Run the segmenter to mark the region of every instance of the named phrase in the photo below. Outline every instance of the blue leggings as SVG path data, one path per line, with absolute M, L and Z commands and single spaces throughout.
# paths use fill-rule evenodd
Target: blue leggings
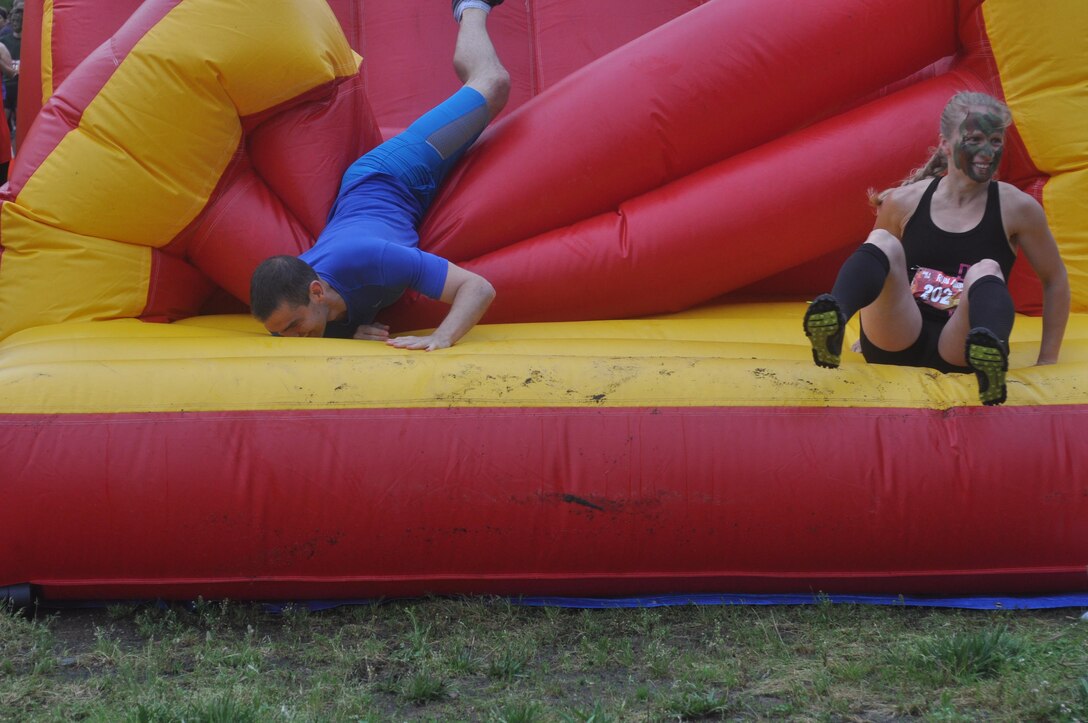
M 474 89 L 464 87 L 412 123 L 405 131 L 376 147 L 355 161 L 344 174 L 341 186 L 341 192 L 360 176 L 378 173 L 391 175 L 405 184 L 420 203 L 423 211 L 428 208 L 443 180 L 455 164 L 480 135 L 489 121 L 489 113 L 484 96 Z

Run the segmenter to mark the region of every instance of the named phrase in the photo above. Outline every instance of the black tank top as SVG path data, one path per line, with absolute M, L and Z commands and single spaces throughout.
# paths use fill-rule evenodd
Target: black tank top
M 983 217 L 975 228 L 962 232 L 949 232 L 936 226 L 931 217 L 931 199 L 941 180 L 939 176 L 929 185 L 904 230 L 902 242 L 904 249 L 909 277 L 912 281 L 918 266 L 936 269 L 949 276 L 962 277 L 969 266 L 983 259 L 992 259 L 998 263 L 1006 279 L 1008 279 L 1016 257 L 1009 245 L 1001 217 L 998 182 L 989 183 L 986 207 Z M 920 308 L 937 316 L 947 318 L 947 313 L 920 302 Z

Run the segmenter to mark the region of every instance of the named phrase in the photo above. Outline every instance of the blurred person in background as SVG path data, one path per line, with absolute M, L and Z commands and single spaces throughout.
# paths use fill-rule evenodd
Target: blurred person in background
M 16 3 L 11 11 L 8 25 L 10 32 L 0 37 L 0 43 L 5 46 L 10 55 L 10 65 L 13 72 L 3 71 L 3 88 L 5 113 L 8 123 L 8 129 L 12 136 L 14 135 L 15 112 L 18 100 L 18 70 L 21 53 L 21 42 L 24 10 L 22 3 Z

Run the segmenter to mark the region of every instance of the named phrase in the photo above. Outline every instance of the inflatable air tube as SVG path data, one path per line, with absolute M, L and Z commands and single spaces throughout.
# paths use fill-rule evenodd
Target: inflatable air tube
M 639 319 L 478 326 L 454 348 L 422 355 L 354 341 L 273 338 L 246 315 L 194 316 L 168 325 L 90 314 L 107 280 L 123 291 L 129 283 L 89 266 L 86 285 L 74 283 L 76 262 L 100 248 L 93 243 L 40 266 L 38 284 L 53 271 L 65 313 L 45 305 L 0 344 L 0 587 L 37 590 L 47 599 L 188 598 L 285 599 L 457 593 L 608 595 L 673 592 L 955 594 L 1024 594 L 1085 590 L 1088 559 L 1088 497 L 1085 493 L 1088 333 L 1083 314 L 1073 314 L 1059 365 L 1035 367 L 1041 321 L 1021 315 L 1013 334 L 1008 404 L 979 407 L 973 377 L 866 364 L 848 351 L 839 371 L 815 368 L 799 325 L 805 301 L 734 303 Z M 1075 298 L 1083 298 L 1082 247 L 1085 140 L 1077 125 L 1087 107 L 1077 59 L 1088 18 L 1072 4 L 1044 12 L 1001 0 L 990 0 L 960 18 L 963 46 L 947 67 L 926 65 L 886 93 L 839 100 L 804 127 L 727 159 L 714 159 L 672 184 L 696 225 L 719 222 L 698 205 L 731 165 L 750 161 L 752 174 L 798 150 L 791 142 L 842 149 L 813 129 L 866 124 L 876 111 L 926 94 L 955 72 L 1006 93 L 1028 158 L 1050 180 L 1038 186 L 1070 269 Z M 42 204 L 19 190 L 39 164 L 17 160 L 11 201 L 0 208 L 0 295 L 19 313 L 20 276 L 5 275 L 11 248 L 34 249 L 30 223 L 62 217 L 100 229 L 110 216 L 82 219 L 64 204 Z M 291 157 L 276 145 L 294 133 L 278 112 L 323 119 L 317 106 L 266 107 L 238 121 L 245 136 L 267 132 L 274 147 L 232 170 L 240 176 Z M 760 247 L 732 246 L 731 284 L 784 273 L 797 258 L 823 259 L 818 250 L 752 262 Z M 316 184 L 310 196 L 277 173 L 299 229 L 307 231 L 327 192 Z M 240 279 L 242 268 L 228 254 L 209 254 L 198 278 Z M 236 216 L 218 209 L 234 229 L 267 210 L 262 200 Z M 701 260 L 681 270 L 696 279 L 724 273 Z M 181 0 L 186 7 L 222 12 L 211 0 Z M 751 222 L 773 239 L 777 218 Z M 986 44 L 963 29 L 982 20 Z M 1055 41 L 1043 49 L 1031 39 L 1045 35 Z M 329 82 L 353 88 L 357 75 Z M 801 202 L 786 192 L 784 209 Z M 814 156 L 824 168 L 840 160 Z M 600 281 L 624 274 L 615 266 Z
M 525 239 L 615 209 L 619 204 L 722 160 L 783 136 L 947 56 L 956 53 L 954 17 L 946 0 L 842 0 L 832 3 L 709 2 L 571 75 L 550 92 L 514 114 L 453 173 L 422 232 L 434 252 L 462 261 L 497 249 L 512 239 Z
M 798 325 L 803 303 L 731 305 L 657 320 L 482 326 L 450 350 L 419 355 L 347 340 L 275 339 L 246 317 L 204 317 L 162 326 L 127 320 L 60 325 L 23 331 L 0 344 L 0 489 L 6 502 L 0 512 L 0 585 L 33 583 L 45 599 L 206 598 L 258 599 L 349 598 L 453 593 L 595 595 L 679 592 L 766 592 L 948 594 L 1038 593 L 1088 590 L 1088 501 L 1081 472 L 1088 457 L 1088 328 L 1078 316 L 1060 366 L 1032 367 L 1040 320 L 1017 319 L 1008 406 L 979 407 L 973 377 L 865 364 L 850 353 L 838 372 L 815 368 Z

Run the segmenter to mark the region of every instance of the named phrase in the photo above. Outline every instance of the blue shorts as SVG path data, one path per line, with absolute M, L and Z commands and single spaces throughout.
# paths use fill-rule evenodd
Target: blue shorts
M 354 162 L 345 172 L 340 189 L 341 194 L 360 178 L 378 173 L 391 176 L 402 182 L 416 198 L 424 211 L 428 208 L 443 180 L 452 168 L 483 131 L 490 118 L 485 98 L 475 89 L 463 86 L 459 91 L 412 123 L 405 131 L 376 147 Z

